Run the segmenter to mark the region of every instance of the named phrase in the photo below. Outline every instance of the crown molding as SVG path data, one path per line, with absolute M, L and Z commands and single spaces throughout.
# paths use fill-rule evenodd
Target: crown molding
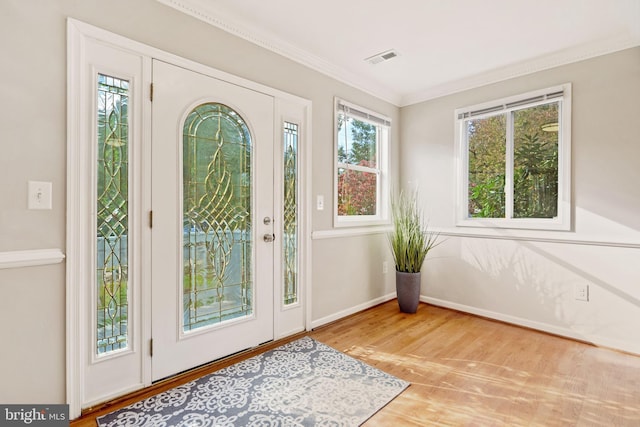
M 343 83 L 397 106 L 400 105 L 401 95 L 390 89 L 360 75 L 355 74 L 324 59 L 298 48 L 287 41 L 268 34 L 260 33 L 256 28 L 249 28 L 218 10 L 214 10 L 205 2 L 201 0 L 156 0 L 156 1 L 214 26 L 222 30 L 275 53 Z
M 264 33 L 260 33 L 258 29 L 247 27 L 219 10 L 214 10 L 206 0 L 155 0 L 160 3 L 201 20 L 220 29 L 321 73 L 325 75 L 399 107 L 407 106 L 483 86 L 565 65 L 634 47 L 640 46 L 640 25 L 628 31 L 609 38 L 569 48 L 538 57 L 462 78 L 427 87 L 423 90 L 412 93 L 401 94 L 361 75 L 357 75 L 345 69 L 296 47 L 286 41 Z
M 473 75 L 465 78 L 443 83 L 412 94 L 407 94 L 401 97 L 400 107 L 407 106 L 491 84 L 581 61 L 635 47 L 640 46 L 640 34 L 632 34 L 626 33 L 605 40 L 601 40 L 566 49 L 532 59 L 487 71 L 483 73 Z

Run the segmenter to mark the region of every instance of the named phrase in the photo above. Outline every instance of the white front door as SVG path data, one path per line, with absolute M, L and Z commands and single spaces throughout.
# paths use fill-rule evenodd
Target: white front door
M 157 380 L 274 339 L 273 305 L 274 255 L 273 233 L 274 199 L 274 97 L 159 61 L 153 60 L 152 141 L 152 210 L 153 214 L 151 291 L 152 295 L 152 381 Z
M 144 387 L 160 379 L 259 344 L 299 332 L 305 329 L 306 273 L 305 251 L 309 227 L 304 207 L 307 203 L 301 171 L 307 171 L 311 104 L 306 100 L 187 61 L 70 19 L 68 107 L 69 127 L 67 210 L 67 397 L 73 419 L 82 410 Z

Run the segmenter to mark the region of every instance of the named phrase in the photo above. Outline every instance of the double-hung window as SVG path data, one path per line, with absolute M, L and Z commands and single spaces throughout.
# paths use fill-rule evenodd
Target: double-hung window
M 391 120 L 384 116 L 336 98 L 335 103 L 335 179 L 334 222 L 336 226 L 348 226 L 382 224 L 388 221 L 388 151 Z
M 459 170 L 458 189 L 458 225 L 467 226 L 564 230 L 570 230 L 570 132 L 571 84 L 563 85 L 456 110 Z

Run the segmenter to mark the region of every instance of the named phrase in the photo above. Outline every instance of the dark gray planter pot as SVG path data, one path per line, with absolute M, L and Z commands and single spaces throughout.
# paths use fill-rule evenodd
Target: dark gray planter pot
M 398 303 L 401 311 L 405 313 L 416 313 L 419 302 L 421 285 L 421 273 L 409 273 L 396 271 L 396 287 Z

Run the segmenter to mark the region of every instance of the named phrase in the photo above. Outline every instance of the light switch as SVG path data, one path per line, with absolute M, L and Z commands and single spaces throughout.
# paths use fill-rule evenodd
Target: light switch
M 317 210 L 321 211 L 322 210 L 324 209 L 324 196 L 322 195 L 318 195 L 317 198 Z
M 28 181 L 28 209 L 33 210 L 48 210 L 52 209 L 52 182 Z

